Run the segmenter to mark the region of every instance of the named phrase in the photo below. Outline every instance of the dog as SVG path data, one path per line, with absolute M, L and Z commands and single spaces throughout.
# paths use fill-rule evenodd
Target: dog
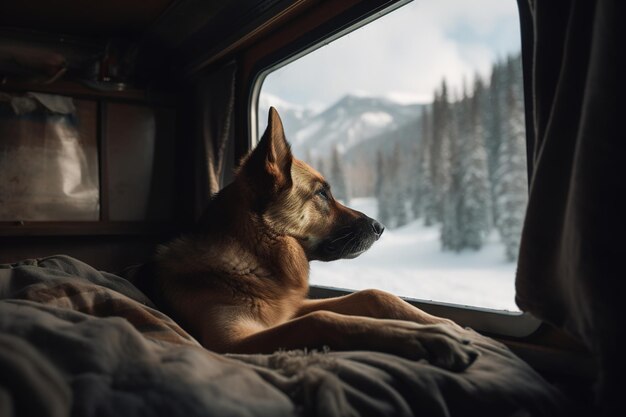
M 364 290 L 342 297 L 326 299 L 308 299 L 309 261 L 328 261 L 359 256 L 375 243 L 385 228 L 374 219 L 342 205 L 333 198 L 330 187 L 321 174 L 305 163 L 293 157 L 278 112 L 272 107 L 269 112 L 268 127 L 258 145 L 242 161 L 232 182 L 213 197 L 194 232 L 159 247 L 153 263 L 156 280 L 152 288 L 161 307 L 169 313 L 207 349 L 224 353 L 272 353 L 281 349 L 317 349 L 325 347 L 335 350 L 368 350 L 385 352 L 416 360 L 425 359 L 437 366 L 456 371 L 466 369 L 477 356 L 477 352 L 463 336 L 463 330 L 453 322 L 430 315 L 394 295 L 378 290 Z

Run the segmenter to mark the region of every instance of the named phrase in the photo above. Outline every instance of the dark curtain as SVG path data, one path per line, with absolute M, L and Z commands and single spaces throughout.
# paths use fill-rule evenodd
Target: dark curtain
M 200 217 L 212 195 L 221 188 L 228 155 L 227 150 L 228 144 L 234 142 L 235 85 L 237 67 L 236 63 L 232 62 L 215 71 L 203 76 L 196 86 L 196 109 L 199 113 L 197 131 L 198 132 L 196 173 L 195 212 L 196 220 Z
M 599 374 L 597 389 L 598 403 L 609 415 L 617 409 L 624 362 L 621 345 L 626 327 L 622 321 L 626 295 L 619 290 L 619 283 L 625 278 L 626 248 L 626 186 L 626 137 L 620 127 L 625 122 L 623 88 L 625 44 L 624 0 L 575 0 L 571 1 L 539 0 L 521 0 L 522 16 L 526 15 L 534 31 L 533 52 L 525 55 L 532 67 L 531 128 L 530 145 L 533 168 L 528 209 L 522 239 L 517 277 L 517 302 L 521 309 L 564 329 L 585 343 L 598 358 Z

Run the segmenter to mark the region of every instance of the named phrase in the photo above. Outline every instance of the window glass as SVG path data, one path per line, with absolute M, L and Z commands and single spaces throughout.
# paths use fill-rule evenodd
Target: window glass
M 413 298 L 518 312 L 514 299 L 514 278 L 522 224 L 527 202 L 527 180 L 519 21 L 515 0 L 426 0 L 412 2 L 341 38 L 267 74 L 261 88 L 258 106 L 259 137 L 265 127 L 269 106 L 278 108 L 295 155 L 321 171 L 331 184 L 335 197 L 385 224 L 387 230 L 376 244 L 358 259 L 311 264 L 311 284 L 351 289 L 378 288 Z
M 90 221 L 99 219 L 99 186 L 96 129 L 96 103 L 92 101 L 78 100 L 63 96 L 34 93 L 15 95 L 0 93 L 0 221 Z

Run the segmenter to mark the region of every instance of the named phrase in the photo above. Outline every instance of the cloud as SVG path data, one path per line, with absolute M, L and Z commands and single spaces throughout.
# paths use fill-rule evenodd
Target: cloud
M 433 92 L 444 77 L 453 89 L 460 90 L 464 77 L 469 83 L 476 73 L 487 77 L 493 61 L 519 49 L 519 27 L 516 2 L 512 0 L 425 0 L 413 2 L 396 10 L 301 58 L 268 75 L 262 90 L 295 103 L 321 103 L 330 104 L 349 92 L 359 91 L 374 95 L 402 98 L 405 103 L 413 97 L 415 101 L 425 102 L 431 99 Z

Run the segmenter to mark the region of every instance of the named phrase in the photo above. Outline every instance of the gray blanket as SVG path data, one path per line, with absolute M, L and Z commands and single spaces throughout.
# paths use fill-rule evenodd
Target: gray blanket
M 0 416 L 233 416 L 289 416 L 294 415 L 329 416 L 451 416 L 470 415 L 495 416 L 558 415 L 564 410 L 561 394 L 500 343 L 468 330 L 467 335 L 482 353 L 479 359 L 464 373 L 455 373 L 432 366 L 425 361 L 415 362 L 386 354 L 362 351 L 348 352 L 278 352 L 272 355 L 219 355 L 204 349 L 171 319 L 153 308 L 149 300 L 126 280 L 112 274 L 98 271 L 65 255 L 0 266 Z

